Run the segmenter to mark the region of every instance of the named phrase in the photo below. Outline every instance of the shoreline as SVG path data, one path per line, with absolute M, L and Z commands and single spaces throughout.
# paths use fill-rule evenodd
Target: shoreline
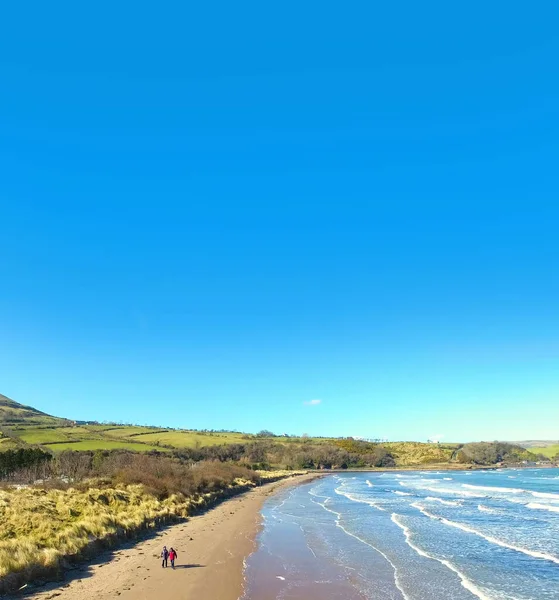
M 261 508 L 270 496 L 288 487 L 303 484 L 324 476 L 329 473 L 312 472 L 265 484 L 244 493 L 227 499 L 204 512 L 179 523 L 163 528 L 148 538 L 100 554 L 96 559 L 71 570 L 65 580 L 41 585 L 28 585 L 17 594 L 7 597 L 34 600 L 106 600 L 118 597 L 124 600 L 155 600 L 163 596 L 169 599 L 191 597 L 201 600 L 238 600 L 244 593 L 244 567 L 246 558 L 255 550 L 257 537 L 262 525 Z M 176 569 L 161 569 L 159 555 L 163 545 L 176 548 L 178 555 Z

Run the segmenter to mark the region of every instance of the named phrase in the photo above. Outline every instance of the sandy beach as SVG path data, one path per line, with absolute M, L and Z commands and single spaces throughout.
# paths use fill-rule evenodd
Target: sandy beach
M 27 599 L 46 600 L 96 600 L 120 598 L 124 600 L 194 599 L 201 600 L 236 600 L 243 594 L 243 573 L 244 559 L 255 549 L 255 539 L 260 527 L 260 509 L 269 496 L 286 487 L 303 483 L 316 478 L 317 474 L 308 474 L 265 485 L 226 501 L 205 513 L 159 531 L 153 536 L 132 546 L 104 553 L 91 563 L 70 572 L 65 582 L 47 585 L 24 595 Z M 176 548 L 178 555 L 176 569 L 162 568 L 159 556 L 163 545 Z

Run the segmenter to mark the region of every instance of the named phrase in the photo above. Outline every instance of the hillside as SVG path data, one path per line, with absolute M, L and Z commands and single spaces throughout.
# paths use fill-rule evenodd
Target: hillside
M 0 427 L 7 427 L 21 425 L 63 425 L 68 422 L 64 419 L 51 416 L 32 407 L 20 404 L 1 394 L 0 395 Z
M 554 459 L 555 457 L 559 457 L 559 440 L 530 440 L 526 441 L 520 441 L 515 443 L 531 452 L 545 456 L 550 459 Z
M 535 462 L 544 453 L 549 459 L 557 453 L 554 449 L 533 448 L 531 452 L 517 445 L 504 443 L 452 444 L 440 444 L 413 442 L 398 442 L 376 443 L 360 441 L 349 438 L 319 438 L 274 436 L 268 431 L 257 435 L 223 431 L 200 431 L 118 424 L 80 423 L 48 415 L 29 406 L 22 405 L 4 396 L 0 396 L 0 451 L 39 447 L 51 454 L 58 455 L 69 450 L 84 452 L 123 450 L 134 452 L 160 452 L 176 456 L 188 461 L 213 460 L 236 462 L 258 468 L 310 469 L 436 466 L 455 465 L 459 467 L 466 465 L 518 464 L 524 462 Z

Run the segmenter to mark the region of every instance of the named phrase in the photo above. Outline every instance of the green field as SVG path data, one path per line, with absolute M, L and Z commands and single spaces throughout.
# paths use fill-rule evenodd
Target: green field
M 530 448 L 531 451 L 537 453 L 542 454 L 548 458 L 552 458 L 559 454 L 559 444 L 556 444 L 545 447 L 536 447 Z
M 98 440 L 87 440 L 76 442 L 48 444 L 44 446 L 55 453 L 67 450 L 82 451 L 108 450 L 119 449 L 124 449 L 139 452 L 146 452 L 154 450 L 161 451 L 167 451 L 163 448 L 160 448 L 146 444 L 122 441 L 116 441 L 102 439 Z
M 108 436 L 121 438 L 122 437 L 126 438 L 148 434 L 152 433 L 156 433 L 165 432 L 169 429 L 156 428 L 152 427 L 134 426 L 120 426 L 118 427 L 113 427 L 103 430 L 101 430 L 104 435 Z
M 18 438 L 29 444 L 47 444 L 49 443 L 79 441 L 92 435 L 88 430 L 82 427 L 69 427 L 47 428 L 32 427 L 30 428 L 22 428 L 14 429 L 13 432 Z
M 154 450 L 167 451 L 168 448 L 191 448 L 245 442 L 250 438 L 243 434 L 223 432 L 218 433 L 172 430 L 153 427 L 110 425 L 55 426 L 49 425 L 38 425 L 34 423 L 29 426 L 18 424 L 10 428 L 10 434 L 14 439 L 7 437 L 0 438 L 3 448 L 11 447 L 18 444 L 18 440 L 26 444 L 43 446 L 55 452 L 66 450 L 126 449 L 143 452 Z
M 153 450 L 167 451 L 166 449 L 157 447 L 149 443 L 144 443 L 140 440 L 136 440 L 134 436 L 142 430 L 153 431 L 159 431 L 158 429 L 133 427 L 126 428 L 120 427 L 111 428 L 107 431 L 97 427 L 85 426 L 52 427 L 40 426 L 34 426 L 28 427 L 18 426 L 10 430 L 12 435 L 26 444 L 43 446 L 54 452 L 60 452 L 64 450 L 70 450 L 125 449 L 133 451 L 145 452 Z M 2 447 L 8 447 L 8 442 L 12 446 L 18 442 L 9 438 L 0 438 L 0 440 L 5 440 Z M 112 431 L 115 431 L 119 435 L 114 435 Z
M 156 433 L 148 433 L 140 435 L 135 435 L 132 439 L 148 443 L 157 443 L 178 448 L 193 448 L 197 446 L 209 446 L 236 443 L 246 443 L 247 440 L 245 434 L 227 433 L 206 433 L 187 431 L 167 431 Z

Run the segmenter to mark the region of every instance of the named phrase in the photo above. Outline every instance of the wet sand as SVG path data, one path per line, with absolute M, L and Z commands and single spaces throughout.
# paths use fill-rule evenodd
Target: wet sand
M 133 546 L 102 555 L 94 562 L 77 571 L 72 571 L 67 583 L 51 584 L 24 595 L 26 599 L 41 600 L 102 600 L 118 598 L 124 600 L 194 599 L 199 600 L 236 600 L 242 596 L 244 560 L 255 549 L 255 540 L 261 524 L 260 510 L 266 499 L 272 494 L 288 486 L 304 483 L 316 478 L 317 474 L 308 474 L 265 485 L 223 502 L 208 512 L 162 530 L 152 537 Z M 162 568 L 159 556 L 163 545 L 176 548 L 178 555 L 175 570 Z

